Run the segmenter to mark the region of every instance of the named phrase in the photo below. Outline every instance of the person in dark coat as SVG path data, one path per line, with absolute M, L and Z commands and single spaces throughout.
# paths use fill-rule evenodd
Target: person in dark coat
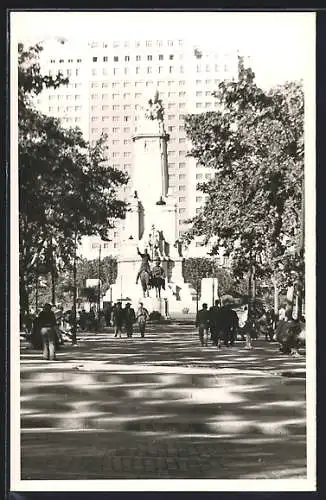
M 127 337 L 131 339 L 133 332 L 133 325 L 136 320 L 135 312 L 130 303 L 128 302 L 125 307 L 124 312 L 124 324 L 126 329 Z
M 233 345 L 236 339 L 237 332 L 239 327 L 239 319 L 237 313 L 232 309 L 230 304 L 224 303 L 217 313 L 217 317 L 216 319 L 218 327 L 218 347 L 220 347 L 221 338 L 223 341 L 225 346 Z
M 119 300 L 114 308 L 114 312 L 113 316 L 114 318 L 115 332 L 115 337 L 117 337 L 119 332 L 119 337 L 121 338 L 122 329 L 124 321 L 124 311 L 122 308 L 122 304 Z
M 210 315 L 210 326 L 211 338 L 213 342 L 217 347 L 218 343 L 218 314 L 220 307 L 220 301 L 217 299 L 215 302 L 214 306 L 211 307 L 209 311 Z
M 207 303 L 203 303 L 202 308 L 202 309 L 198 311 L 196 318 L 196 327 L 198 327 L 198 330 L 200 342 L 202 346 L 207 346 L 208 344 L 208 333 L 210 325 L 210 312 L 209 314 Z
M 51 309 L 52 308 L 51 304 L 45 304 L 43 309 L 40 313 L 38 317 L 37 324 L 41 334 L 43 351 L 43 359 L 50 360 L 56 360 L 56 328 L 57 324 L 55 315 Z

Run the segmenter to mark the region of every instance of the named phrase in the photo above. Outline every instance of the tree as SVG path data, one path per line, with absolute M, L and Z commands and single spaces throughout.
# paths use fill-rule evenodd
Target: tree
M 248 275 L 250 291 L 254 293 L 255 277 L 276 276 L 285 270 L 284 262 L 294 250 L 300 231 L 300 227 L 303 169 L 303 91 L 300 83 L 291 82 L 266 92 L 255 84 L 253 71 L 245 67 L 240 57 L 238 82 L 221 82 L 215 95 L 219 102 L 219 110 L 186 117 L 186 132 L 192 143 L 190 154 L 201 165 L 215 169 L 215 175 L 210 181 L 199 185 L 198 189 L 207 195 L 207 201 L 202 211 L 192 221 L 192 229 L 184 236 L 188 241 L 199 235 L 204 235 L 206 243 L 213 238 L 216 242 L 213 253 L 217 252 L 221 244 L 232 255 L 233 271 L 238 276 Z
M 216 259 L 201 257 L 196 258 L 188 258 L 184 260 L 183 267 L 183 274 L 185 281 L 190 283 L 194 289 L 199 291 L 199 286 L 202 278 L 213 277 L 218 278 L 219 288 L 219 295 L 231 294 L 233 295 L 242 294 L 244 292 L 241 281 L 236 278 L 229 270 L 221 268 L 216 260 Z
M 129 182 L 126 174 L 106 164 L 105 147 L 106 136 L 102 136 L 93 147 L 85 141 L 79 128 L 67 129 L 63 127 L 58 119 L 41 114 L 33 107 L 33 97 L 38 94 L 46 87 L 56 87 L 67 83 L 59 73 L 55 79 L 41 74 L 38 55 L 42 49 L 38 46 L 27 49 L 19 45 L 19 90 L 18 94 L 19 120 L 19 171 L 20 193 L 19 205 L 20 239 L 20 276 L 21 306 L 23 310 L 28 311 L 28 286 L 34 283 L 37 270 L 36 261 L 40 263 L 52 272 L 52 281 L 56 280 L 58 267 L 72 266 L 76 248 L 83 235 L 98 235 L 105 240 L 116 219 L 125 218 L 126 204 L 117 198 L 117 191 L 120 186 Z

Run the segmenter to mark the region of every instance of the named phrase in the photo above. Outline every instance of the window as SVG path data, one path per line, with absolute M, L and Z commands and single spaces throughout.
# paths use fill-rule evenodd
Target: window
M 157 86 L 164 86 L 164 81 L 158 81 L 157 84 Z
M 196 91 L 196 97 L 200 97 L 204 94 L 203 93 L 202 91 Z
M 91 108 L 92 112 L 93 111 L 97 110 L 98 106 L 96 105 L 92 105 Z
M 169 66 L 169 73 L 172 73 L 173 71 L 173 66 Z
M 115 122 L 119 121 L 119 116 L 113 116 L 112 118 L 113 122 Z
M 205 108 L 209 108 L 211 105 L 211 103 L 207 102 L 205 104 Z
M 141 56 L 140 55 L 136 55 L 136 61 L 141 61 Z
M 196 85 L 201 85 L 201 80 L 196 80 Z
M 92 76 L 96 76 L 97 72 L 97 70 L 93 68 L 92 71 Z
M 81 106 L 75 106 L 75 111 L 80 111 L 81 110 Z
M 65 60 L 61 59 L 60 58 L 59 63 L 64 63 L 64 61 Z
M 103 68 L 102 71 L 102 75 L 106 76 L 107 74 L 108 76 L 108 69 L 107 68 Z
M 146 47 L 151 47 L 152 46 L 152 42 L 147 40 L 146 43 Z
M 174 55 L 172 54 L 169 55 L 169 60 L 173 60 L 174 59 Z
M 120 129 L 117 127 L 113 127 L 112 130 L 113 133 L 118 133 Z
M 112 99 L 114 100 L 119 98 L 119 94 L 118 93 L 114 93 L 113 95 L 112 93 Z
M 92 116 L 91 119 L 92 123 L 93 122 L 98 120 L 98 117 L 96 116 Z
M 124 157 L 130 157 L 131 155 L 132 154 L 128 151 L 125 151 L 123 154 Z
M 211 84 L 211 80 L 209 79 L 210 80 L 206 80 L 205 83 L 206 85 L 210 85 Z
M 164 58 L 164 57 L 161 53 L 159 56 L 159 60 L 163 60 Z
M 103 93 L 102 96 L 102 100 L 104 100 L 108 99 L 108 94 L 107 93 Z
M 130 82 L 129 81 L 125 81 L 123 84 L 123 86 L 124 88 L 129 87 L 130 87 Z
M 197 172 L 196 177 L 197 180 L 201 180 L 203 178 L 203 174 L 199 173 L 198 174 Z
M 129 133 L 130 131 L 130 127 L 124 127 L 123 131 L 125 132 L 123 133 Z
M 173 46 L 173 41 L 172 40 L 168 40 L 168 46 Z
M 147 58 L 148 61 L 152 61 L 152 55 L 148 55 Z
M 164 67 L 160 66 L 158 68 L 158 73 L 162 73 L 163 72 L 163 68 Z
M 184 80 L 180 80 L 182 81 L 179 81 L 179 86 L 184 86 L 185 85 L 185 81 Z
M 136 70 L 136 74 L 139 74 L 140 68 L 138 65 L 135 69 Z
M 228 70 L 229 69 L 227 65 L 224 65 L 224 71 L 227 72 Z
M 78 100 L 82 97 L 80 95 L 75 95 L 75 100 Z
M 180 162 L 182 163 L 179 163 L 179 168 L 185 168 L 186 164 L 184 162 Z
M 157 40 L 159 41 L 156 41 L 156 45 L 159 47 L 162 47 L 163 46 L 163 42 L 161 40 Z
M 67 69 L 66 74 L 68 75 L 66 76 L 71 76 L 72 72 L 72 70 L 71 69 Z
M 118 75 L 119 71 L 118 68 L 113 68 L 113 73 L 114 75 Z
M 112 153 L 112 157 L 115 158 L 119 157 L 119 152 L 116 152 L 116 151 Z
M 171 108 L 175 107 L 175 103 L 168 103 L 168 109 L 173 109 Z
M 172 81 L 168 81 L 168 86 L 172 86 L 174 82 Z
M 197 65 L 196 70 L 197 74 L 199 72 L 201 72 L 201 66 L 199 65 Z
M 151 86 L 153 83 L 153 81 L 146 81 L 146 87 Z
M 184 196 L 180 197 L 179 198 L 179 202 L 182 203 L 186 201 L 184 200 L 186 200 Z
M 183 214 L 187 211 L 186 210 L 185 208 L 179 208 L 179 214 Z
M 75 73 L 77 77 L 78 75 L 79 77 L 79 69 L 76 69 Z
M 147 72 L 148 74 L 152 73 L 152 68 L 151 67 L 147 67 Z
M 186 139 L 184 138 L 179 138 L 179 143 L 185 143 L 186 141 Z
M 135 93 L 135 97 L 136 99 L 140 98 L 142 94 L 140 93 Z
M 175 155 L 176 151 L 172 150 L 170 150 L 169 153 L 171 155 Z
M 81 63 L 83 61 L 81 59 L 77 59 L 77 63 Z
M 102 116 L 102 121 L 108 121 L 109 120 L 109 116 L 105 115 L 107 116 Z
M 124 93 L 123 96 L 124 99 L 130 98 L 130 93 Z
M 108 87 L 108 83 L 107 82 L 103 82 L 102 84 L 102 88 L 107 88 Z
M 98 82 L 92 82 L 91 87 L 94 88 L 98 87 Z
M 112 109 L 115 111 L 119 110 L 120 106 L 118 105 L 114 105 L 113 104 Z
M 169 132 L 173 132 L 175 130 L 175 126 L 168 126 L 168 130 Z
M 113 139 L 112 144 L 115 145 L 119 144 L 120 141 L 118 140 L 114 140 Z
M 179 191 L 185 191 L 186 190 L 186 186 L 184 185 L 179 185 Z
M 97 62 L 98 58 L 97 57 L 93 57 L 93 62 Z
M 208 65 L 206 65 L 206 69 L 205 67 L 206 72 L 210 72 L 210 66 Z
M 55 60 L 53 59 L 50 60 L 51 63 L 55 63 Z
M 124 73 L 125 75 L 128 74 L 128 68 L 124 68 Z
M 125 61 L 128 62 L 130 61 L 130 56 L 126 55 L 128 56 L 125 56 Z
M 185 103 L 179 103 L 179 108 L 181 109 L 185 109 Z
M 201 196 L 197 196 L 196 199 L 196 203 L 201 203 L 202 201 L 202 197 Z
M 120 82 L 112 82 L 112 87 L 114 87 L 114 88 L 119 86 Z
M 123 144 L 124 142 L 124 145 L 130 144 L 131 141 L 128 139 L 124 139 Z
M 124 121 L 126 122 L 130 120 L 130 116 L 124 116 Z
M 196 108 L 201 108 L 202 107 L 202 103 L 198 102 L 197 104 L 196 102 Z
M 179 156 L 184 156 L 186 153 L 186 151 L 181 151 L 180 149 L 179 154 Z
M 118 62 L 119 61 L 119 57 L 118 56 L 114 56 L 113 60 L 115 61 L 113 62 Z
M 185 97 L 186 93 L 187 92 L 182 91 L 180 92 L 179 93 L 179 97 Z
M 103 62 L 108 62 L 108 57 L 106 56 L 103 57 Z
M 179 174 L 179 180 L 183 180 L 187 177 L 186 176 L 185 174 Z

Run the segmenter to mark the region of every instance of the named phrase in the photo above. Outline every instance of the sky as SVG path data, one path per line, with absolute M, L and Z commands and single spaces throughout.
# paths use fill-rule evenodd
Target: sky
M 315 14 L 299 12 L 294 13 L 284 12 L 273 13 L 267 12 L 254 13 L 220 12 L 101 12 L 56 11 L 50 12 L 24 11 L 26 12 L 11 12 L 11 36 L 12 40 L 39 41 L 51 36 L 62 36 L 72 40 L 120 39 L 175 38 L 189 39 L 203 46 L 208 45 L 213 47 L 221 44 L 227 48 L 239 48 L 243 54 L 251 56 L 252 66 L 257 78 L 257 82 L 264 86 L 269 86 L 288 80 L 304 78 L 306 73 L 314 62 L 315 32 Z

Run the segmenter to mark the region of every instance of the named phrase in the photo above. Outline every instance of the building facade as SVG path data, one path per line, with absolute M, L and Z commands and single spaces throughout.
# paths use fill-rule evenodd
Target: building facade
M 196 190 L 196 185 L 210 178 L 212 174 L 207 168 L 197 165 L 193 159 L 187 156 L 190 146 L 185 134 L 184 117 L 190 113 L 199 113 L 216 109 L 216 100 L 212 94 L 222 80 L 231 80 L 237 77 L 238 67 L 238 50 L 226 51 L 221 47 L 205 48 L 194 42 L 179 39 L 149 40 L 95 41 L 75 44 L 70 41 L 61 39 L 52 39 L 45 42 L 40 62 L 44 73 L 54 75 L 61 71 L 64 77 L 69 77 L 69 85 L 45 90 L 37 97 L 37 105 L 44 113 L 60 118 L 65 126 L 80 126 L 86 139 L 94 144 L 102 133 L 107 134 L 108 163 L 132 176 L 133 162 L 133 144 L 132 137 L 137 131 L 137 124 L 143 115 L 147 99 L 153 96 L 157 89 L 163 102 L 165 127 L 170 137 L 168 145 L 168 168 L 170 192 L 176 196 L 178 207 L 178 227 L 179 237 L 187 228 L 186 220 L 198 213 L 205 200 L 203 193 Z M 116 254 L 119 250 L 119 235 L 122 222 L 112 232 L 111 242 L 102 243 L 102 256 Z M 85 238 L 80 253 L 90 259 L 97 258 L 99 242 L 97 238 Z M 192 255 L 203 255 L 203 246 L 198 242 L 193 244 Z M 126 186 L 121 194 L 127 199 L 132 186 Z

